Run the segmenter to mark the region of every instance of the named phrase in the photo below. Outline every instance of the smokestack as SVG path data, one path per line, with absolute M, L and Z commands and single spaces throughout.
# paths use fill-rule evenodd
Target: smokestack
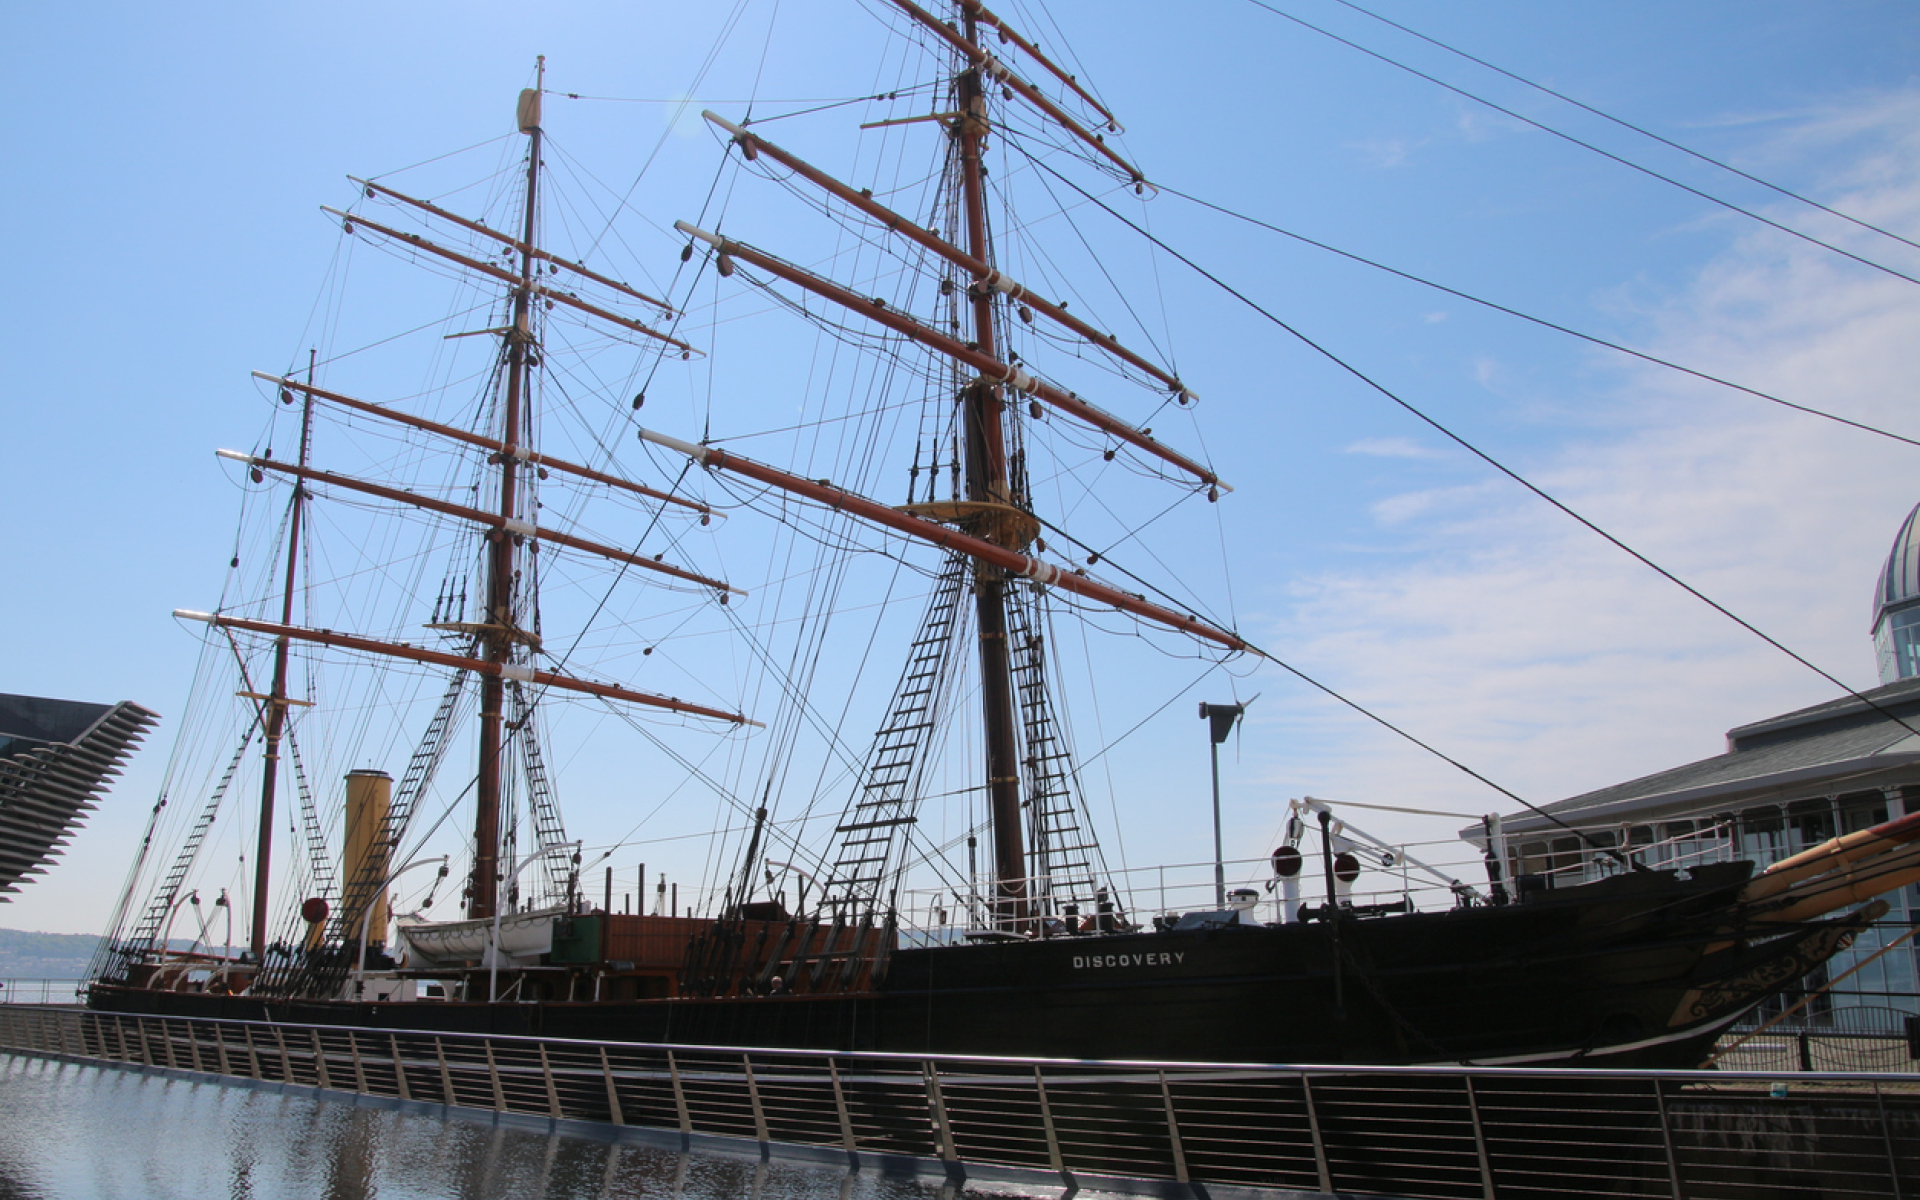
M 350 889 L 358 880 L 377 884 L 377 893 L 373 896 L 367 921 L 367 946 L 384 947 L 387 938 L 388 900 L 385 883 L 389 876 L 388 847 L 381 838 L 389 810 L 392 782 L 390 776 L 383 771 L 364 769 L 350 772 L 346 778 L 346 811 L 345 878 Z M 355 930 L 348 933 L 350 938 L 358 936 Z

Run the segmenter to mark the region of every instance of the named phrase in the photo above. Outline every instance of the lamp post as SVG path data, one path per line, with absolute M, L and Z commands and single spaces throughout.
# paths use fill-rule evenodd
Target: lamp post
M 1199 703 L 1199 716 L 1210 723 L 1210 745 L 1212 776 L 1212 808 L 1215 855 L 1216 908 L 1224 909 L 1226 905 L 1218 759 L 1218 747 L 1227 737 L 1244 713 L 1246 707 L 1251 701 L 1232 704 L 1219 704 Z
M 493 912 L 489 950 L 489 1003 L 497 1001 L 497 982 L 501 917 L 501 905 L 496 902 Z M 537 849 L 500 880 L 503 885 L 509 883 L 528 867 L 541 860 L 547 853 L 563 847 L 566 843 L 554 843 Z M 574 845 L 574 861 L 577 866 L 583 841 L 577 840 Z M 507 890 L 503 887 L 496 890 L 496 895 Z
M 354 977 L 354 996 L 359 996 L 364 975 L 365 956 L 371 916 L 377 905 L 379 897 L 385 895 L 387 888 L 401 876 L 415 868 L 437 862 L 440 866 L 439 878 L 445 878 L 449 872 L 449 856 L 443 855 L 436 858 L 425 858 L 406 864 L 386 877 L 377 888 L 364 909 L 360 925 Z

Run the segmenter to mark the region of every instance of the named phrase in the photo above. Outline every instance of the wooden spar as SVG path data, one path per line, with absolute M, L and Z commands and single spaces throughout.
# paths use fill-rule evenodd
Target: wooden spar
M 483 261 L 439 245 L 419 235 L 394 229 L 360 216 L 322 205 L 322 211 L 340 218 L 349 233 L 362 226 L 390 238 L 435 255 L 515 288 L 525 287 L 531 294 L 556 302 L 675 347 L 687 355 L 698 353 L 687 343 L 643 324 L 581 300 L 565 292 L 544 288 L 537 283 Z
M 1011 302 L 1026 303 L 1033 311 L 1038 312 L 1161 382 L 1177 395 L 1183 405 L 1196 397 L 1177 377 L 1123 346 L 1117 339 L 1094 328 L 1051 301 L 1030 292 L 967 251 L 948 242 L 863 193 L 830 176 L 760 136 L 707 111 L 703 117 L 728 133 L 751 156 L 762 153 L 877 221 L 882 226 L 918 244 L 975 276 L 977 286 L 1005 294 Z
M 653 559 L 490 512 L 359 479 L 228 450 L 216 451 L 219 456 L 253 467 L 387 499 L 493 527 L 504 532 L 545 541 L 737 595 L 748 594 L 741 589 Z
M 1812 920 L 1843 908 L 1870 900 L 1920 880 L 1920 844 L 1909 843 L 1873 857 L 1839 868 L 1832 873 L 1799 882 L 1761 906 L 1752 919 L 1758 923 L 1787 924 Z
M 1898 846 L 1920 841 L 1920 811 L 1900 818 L 1834 838 L 1773 864 L 1751 879 L 1741 891 L 1740 900 L 1748 902 L 1763 900 L 1786 892 L 1804 881 L 1847 868 L 1859 861 L 1888 853 Z
M 186 610 L 174 610 L 177 618 L 200 621 L 213 626 L 288 638 L 426 664 L 470 671 L 495 679 L 516 679 L 540 686 L 581 693 L 759 728 L 765 726 L 744 716 L 649 693 L 640 692 L 534 668 L 497 663 L 436 650 L 343 633 Z
M 687 456 L 704 466 L 745 476 L 940 547 L 955 550 L 1028 579 L 1103 603 L 1232 650 L 1258 652 L 1237 636 L 1194 617 L 1174 611 L 997 544 L 891 508 L 844 489 L 795 476 L 724 450 L 690 443 L 642 428 L 640 438 Z
M 1231 490 L 1214 472 L 1154 440 L 1151 435 L 1074 396 L 958 339 L 943 334 L 879 302 L 750 247 L 679 221 L 675 228 L 709 243 L 724 255 L 739 258 L 979 370 L 989 381 L 1007 384 L 1188 473 L 1209 486 Z
M 495 240 L 516 251 L 530 254 L 533 258 L 556 264 L 583 277 L 660 309 L 668 318 L 680 315 L 670 304 L 639 291 L 628 285 L 593 271 L 582 264 L 525 244 L 510 235 L 493 229 L 480 222 L 463 217 L 423 200 L 411 197 L 378 183 L 350 176 L 351 180 L 371 192 L 384 195 Z
M 402 424 L 496 453 L 511 454 L 531 465 L 548 468 L 630 492 L 651 499 L 684 507 L 702 515 L 711 515 L 713 510 L 709 506 L 670 493 L 659 491 L 595 469 L 518 447 L 508 447 L 500 441 L 456 427 L 436 422 L 385 406 L 353 398 L 294 380 L 256 371 L 253 377 L 344 407 Z
M 1051 73 L 1105 120 L 1110 131 L 1118 133 L 1124 132 L 1112 113 L 1089 93 L 1073 76 L 1047 58 L 1040 50 L 977 0 L 958 0 L 960 6 L 980 21 L 995 28 L 1005 41 L 1009 41 Z
M 989 52 L 924 11 L 910 0 L 891 0 L 897 7 L 948 42 L 987 76 L 1001 83 L 1037 108 L 1071 134 L 1118 166 L 1136 184 L 1145 184 L 1144 174 L 1108 147 L 1100 136 L 1086 129 L 1034 88 L 1016 75 Z

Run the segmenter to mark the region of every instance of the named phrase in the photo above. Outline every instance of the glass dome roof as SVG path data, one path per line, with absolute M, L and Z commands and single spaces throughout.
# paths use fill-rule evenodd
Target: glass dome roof
M 1916 506 L 1903 521 L 1875 587 L 1872 630 L 1877 650 L 1879 674 L 1883 684 L 1920 676 L 1920 506 Z

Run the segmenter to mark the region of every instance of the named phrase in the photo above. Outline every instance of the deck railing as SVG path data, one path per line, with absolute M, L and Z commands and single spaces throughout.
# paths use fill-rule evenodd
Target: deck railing
M 82 1002 L 87 985 L 84 981 L 69 979 L 30 979 L 0 978 L 0 1005 L 45 1005 L 78 1004 Z
M 1825 1196 L 1920 1198 L 1920 1075 L 1817 1074 L 1783 1077 L 1744 1072 L 1649 1072 L 1249 1066 L 959 1058 L 634 1044 L 136 1016 L 22 1005 L 0 1008 L 0 1049 L 385 1098 L 391 1101 L 637 1130 L 690 1147 L 717 1138 L 770 1155 L 796 1148 L 862 1165 L 911 1163 L 955 1177 L 1001 1172 L 1116 1190 L 1384 1195 L 1439 1200 L 1529 1196 L 1662 1196 L 1683 1200 L 1794 1195 L 1815 1184 Z

